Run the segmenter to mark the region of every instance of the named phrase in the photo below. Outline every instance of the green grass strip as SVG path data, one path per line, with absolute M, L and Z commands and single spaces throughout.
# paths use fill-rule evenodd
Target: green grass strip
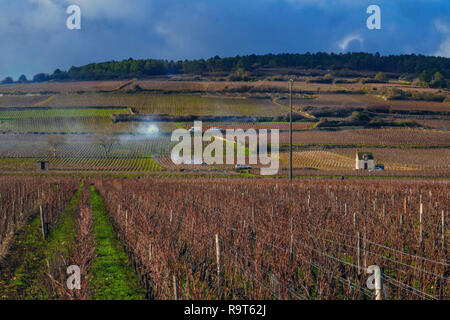
M 140 300 L 145 299 L 145 292 L 139 285 L 137 277 L 120 242 L 115 237 L 114 230 L 110 222 L 102 200 L 92 185 L 91 189 L 90 202 L 93 208 L 94 223 L 93 230 L 95 237 L 96 248 L 94 253 L 95 257 L 89 271 L 91 296 L 91 299 L 98 300 Z
M 77 232 L 76 213 L 78 207 L 78 203 L 83 189 L 84 182 L 81 180 L 80 185 L 78 190 L 72 198 L 69 205 L 60 217 L 58 223 L 57 228 L 51 231 L 48 237 L 47 242 L 47 252 L 49 258 L 55 255 L 55 253 L 63 253 L 66 257 L 70 253 L 68 252 L 69 248 L 75 244 L 75 240 L 77 236 Z
M 20 231 L 14 244 L 12 254 L 11 260 L 9 264 L 10 270 L 6 270 L 6 278 L 4 274 L 0 274 L 4 277 L 0 282 L 0 299 L 48 300 L 54 298 L 46 285 L 46 280 L 47 262 L 51 264 L 62 257 L 67 258 L 69 253 L 69 248 L 74 244 L 76 236 L 76 217 L 75 213 L 82 188 L 82 182 L 80 188 L 72 198 L 69 205 L 61 214 L 55 227 L 51 231 L 46 241 L 42 240 L 42 232 L 40 226 L 40 219 L 39 215 L 35 218 Z

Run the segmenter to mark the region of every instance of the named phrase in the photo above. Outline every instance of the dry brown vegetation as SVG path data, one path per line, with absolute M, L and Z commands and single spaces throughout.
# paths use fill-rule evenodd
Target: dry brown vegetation
M 47 179 L 43 178 L 23 177 L 1 177 L 0 182 L 0 263 L 8 251 L 10 243 L 15 232 L 19 229 L 34 215 L 42 208 L 44 215 L 45 228 L 51 228 L 56 221 L 66 203 L 72 196 L 76 189 L 76 181 L 73 179 L 63 179 L 53 178 Z
M 293 133 L 294 144 L 301 145 L 360 145 L 383 146 L 397 145 L 410 146 L 450 146 L 450 131 L 415 129 L 360 129 L 358 130 L 319 131 L 306 131 Z M 286 144 L 289 142 L 289 133 L 280 133 L 280 144 Z
M 365 267 L 376 264 L 382 268 L 387 297 L 391 299 L 447 299 L 449 295 L 448 270 L 448 252 L 441 233 L 441 212 L 447 210 L 448 187 L 446 183 L 407 182 L 385 182 L 381 183 L 323 181 L 320 185 L 314 181 L 297 181 L 292 184 L 274 180 L 254 181 L 240 180 L 177 179 L 105 180 L 96 179 L 95 185 L 101 194 L 119 237 L 123 242 L 150 297 L 160 299 L 373 299 L 373 292 L 367 289 Z M 424 208 L 422 242 L 418 232 L 419 206 Z M 221 247 L 220 266 L 216 261 L 216 233 Z M 357 254 L 357 232 L 361 232 L 361 256 Z M 177 285 L 177 297 L 174 296 L 174 285 Z
M 110 91 L 118 89 L 129 82 L 127 79 L 122 81 L 90 81 L 68 82 L 50 82 L 36 83 L 20 84 L 0 85 L 0 93 L 30 93 L 51 92 L 66 93 L 70 92 L 87 91 Z

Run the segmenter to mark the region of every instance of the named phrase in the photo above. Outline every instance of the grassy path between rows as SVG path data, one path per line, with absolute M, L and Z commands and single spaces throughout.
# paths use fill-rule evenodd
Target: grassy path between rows
M 82 181 L 78 190 L 74 195 L 67 207 L 61 214 L 57 222 L 45 241 L 42 238 L 39 215 L 37 215 L 21 230 L 17 234 L 9 255 L 0 265 L 0 300 L 42 300 L 57 299 L 48 275 L 49 269 L 58 277 L 60 282 L 64 283 L 67 276 L 61 266 L 65 266 L 67 260 L 77 248 L 77 227 L 78 207 L 83 185 Z M 141 300 L 146 298 L 144 289 L 139 285 L 138 277 L 132 267 L 121 243 L 116 236 L 100 196 L 92 186 L 89 201 L 92 205 L 92 211 L 94 223 L 92 230 L 95 238 L 95 246 L 94 259 L 88 272 L 90 299 L 99 300 Z
M 40 226 L 40 217 L 38 215 L 21 230 L 17 234 L 9 255 L 0 267 L 0 299 L 50 299 L 54 298 L 51 289 L 51 285 L 47 276 L 48 266 L 58 261 L 61 261 L 69 255 L 69 250 L 74 247 L 76 235 L 76 213 L 82 185 L 80 183 L 80 189 L 75 193 L 66 209 L 61 214 L 58 221 L 55 226 L 50 232 L 46 241 L 42 240 L 42 232 Z
M 121 243 L 115 236 L 114 230 L 110 222 L 102 200 L 92 185 L 89 200 L 92 205 L 92 210 L 94 222 L 93 230 L 95 237 L 95 243 L 96 247 L 94 255 L 95 257 L 88 273 L 90 278 L 89 284 L 91 295 L 90 299 L 99 300 L 141 300 L 145 299 L 145 291 L 140 287 L 137 275 L 132 267 Z

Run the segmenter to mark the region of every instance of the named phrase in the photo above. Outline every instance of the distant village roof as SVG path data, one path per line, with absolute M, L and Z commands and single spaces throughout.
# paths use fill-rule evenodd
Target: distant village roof
M 374 160 L 374 158 L 373 153 L 369 152 L 359 152 L 357 153 L 358 159 L 359 160 Z

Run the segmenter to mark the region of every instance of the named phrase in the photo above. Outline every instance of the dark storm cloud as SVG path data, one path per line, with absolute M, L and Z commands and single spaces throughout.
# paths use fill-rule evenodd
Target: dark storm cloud
M 446 0 L 296 0 L 183 0 L 0 0 L 0 78 L 10 75 L 16 77 L 24 72 L 29 77 L 38 72 L 52 72 L 57 68 L 66 69 L 73 65 L 130 58 L 158 58 L 175 59 L 206 58 L 217 55 L 232 56 L 239 54 L 320 51 L 358 51 L 379 52 L 383 54 L 399 53 L 411 53 L 450 56 L 450 2 Z M 71 4 L 79 4 L 82 11 L 82 29 L 71 31 L 66 29 L 66 7 Z M 367 30 L 365 23 L 368 16 L 365 9 L 371 4 L 378 4 L 382 10 L 382 29 L 374 31 Z

